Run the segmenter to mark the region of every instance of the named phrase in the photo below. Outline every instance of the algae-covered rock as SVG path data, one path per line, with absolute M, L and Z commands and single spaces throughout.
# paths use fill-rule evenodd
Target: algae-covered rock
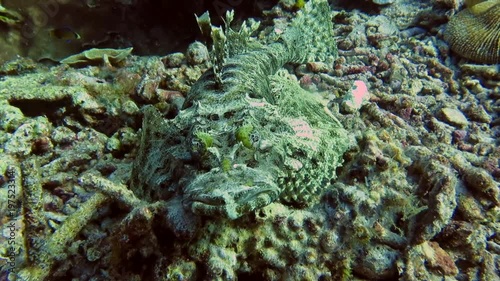
M 209 60 L 209 53 L 207 47 L 203 44 L 197 41 L 191 44 L 190 44 L 187 50 L 186 54 L 187 62 L 192 65 L 195 65 L 200 64 Z
M 32 151 L 32 146 L 35 139 L 48 134 L 52 130 L 52 126 L 49 121 L 46 117 L 37 117 L 37 118 L 28 120 L 27 122 L 18 127 L 12 135 L 10 139 L 5 143 L 4 147 L 5 151 L 12 154 L 23 155 L 25 156 L 30 154 Z
M 36 63 L 32 60 L 28 58 L 21 57 L 17 57 L 17 58 L 6 62 L 0 65 L 0 75 L 18 75 L 23 73 L 35 71 L 36 67 L 37 67 Z
M 10 132 L 14 130 L 20 126 L 25 118 L 23 114 L 19 108 L 10 105 L 5 102 L 1 102 L 3 103 L 0 103 L 0 128 L 8 132 Z

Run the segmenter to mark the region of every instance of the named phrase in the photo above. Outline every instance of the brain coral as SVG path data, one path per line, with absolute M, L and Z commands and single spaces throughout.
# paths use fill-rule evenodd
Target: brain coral
M 463 57 L 481 63 L 500 63 L 500 0 L 488 0 L 468 7 L 451 18 L 448 24 L 446 31 L 444 35 L 450 46 L 453 51 Z

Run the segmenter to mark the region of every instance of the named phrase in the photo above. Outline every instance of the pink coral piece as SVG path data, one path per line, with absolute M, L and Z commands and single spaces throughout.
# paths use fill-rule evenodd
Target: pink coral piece
M 354 104 L 358 106 L 359 106 L 362 104 L 363 100 L 367 99 L 369 95 L 368 89 L 366 85 L 363 81 L 359 80 L 356 80 L 354 83 L 355 87 L 352 91 L 352 93 L 354 97 Z

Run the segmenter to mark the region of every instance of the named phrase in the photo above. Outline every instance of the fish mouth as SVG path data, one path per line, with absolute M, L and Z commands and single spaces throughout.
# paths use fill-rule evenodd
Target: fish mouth
M 185 207 L 189 208 L 195 214 L 220 217 L 220 216 L 234 219 L 246 213 L 269 204 L 277 198 L 279 194 L 277 186 L 269 175 L 255 169 L 244 166 L 227 172 L 223 172 L 218 169 L 213 169 L 207 173 L 198 175 L 186 188 L 184 193 L 184 197 L 186 201 Z
M 245 192 L 241 197 L 234 197 L 234 194 L 228 194 L 219 196 L 215 196 L 212 194 L 202 195 L 191 198 L 189 206 L 192 212 L 199 215 L 215 217 L 220 217 L 232 220 L 236 219 L 256 209 L 258 209 L 267 205 L 274 201 L 278 196 L 277 192 L 270 189 L 262 190 L 256 188 L 255 192 Z
M 270 188 L 266 188 L 262 189 L 257 186 L 251 186 L 253 187 L 245 186 L 235 186 L 233 190 L 237 190 L 236 192 L 232 192 L 224 194 L 217 194 L 220 193 L 215 191 L 210 194 L 201 194 L 195 195 L 191 198 L 190 202 L 197 202 L 203 204 L 215 206 L 219 206 L 234 203 L 245 204 L 243 203 L 252 201 L 252 199 L 268 193 L 272 193 L 274 191 Z

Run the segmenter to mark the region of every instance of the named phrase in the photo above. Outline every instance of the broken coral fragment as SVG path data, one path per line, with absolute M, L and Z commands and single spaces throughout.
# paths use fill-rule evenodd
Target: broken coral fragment
M 369 101 L 370 94 L 366 85 L 363 81 L 359 80 L 355 80 L 353 86 L 349 92 L 344 96 L 344 100 L 342 105 L 344 110 L 348 112 L 353 112 L 358 110 L 365 104 Z
M 132 47 L 124 49 L 112 49 L 108 48 L 104 49 L 93 48 L 80 53 L 68 57 L 60 61 L 60 63 L 67 64 L 72 66 L 91 65 L 102 64 L 110 66 L 111 65 L 116 65 L 122 62 L 126 57 L 130 55 L 133 49 Z
M 350 144 L 349 136 L 340 123 L 313 94 L 304 91 L 281 67 L 288 62 L 304 63 L 315 54 L 328 53 L 331 57 L 336 54 L 334 38 L 332 34 L 331 10 L 326 0 L 314 0 L 308 2 L 279 40 L 269 45 L 249 44 L 249 31 L 243 27 L 237 33 L 226 25 L 226 29 L 212 27 L 212 35 L 221 36 L 215 38 L 212 53 L 216 58 L 213 69 L 206 72 L 190 89 L 183 108 L 174 119 L 164 119 L 154 107 L 150 106 L 145 109 L 141 146 L 133 168 L 131 185 L 136 195 L 152 201 L 164 198 L 182 196 L 182 202 L 187 211 L 200 215 L 235 219 L 278 200 L 303 205 L 314 202 L 336 176 L 335 171 L 342 163 L 342 156 Z M 226 18 L 228 24 L 233 17 L 230 12 Z

